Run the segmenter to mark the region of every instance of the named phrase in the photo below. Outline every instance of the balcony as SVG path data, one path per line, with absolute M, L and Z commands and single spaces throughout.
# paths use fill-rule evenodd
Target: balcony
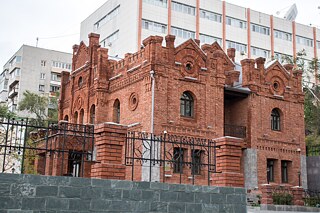
M 227 124 L 225 124 L 224 127 L 224 136 L 228 136 L 240 138 L 246 138 L 246 127 L 244 126 L 239 126 Z
M 11 99 L 17 95 L 19 90 L 19 87 L 15 86 L 14 88 L 10 89 L 8 94 L 8 98 L 12 98 Z
M 8 83 L 9 87 L 13 87 L 15 85 L 20 81 L 20 76 L 12 76 L 14 77 L 10 78 Z

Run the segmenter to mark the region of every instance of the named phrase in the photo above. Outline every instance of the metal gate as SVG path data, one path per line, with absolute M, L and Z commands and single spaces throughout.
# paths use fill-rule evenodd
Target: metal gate
M 94 125 L 88 125 L 73 124 L 63 121 L 55 124 L 49 123 L 44 126 L 37 125 L 36 119 L 5 119 L 0 121 L 0 172 L 5 173 L 18 173 L 31 174 L 77 176 L 85 177 L 90 171 L 90 164 L 93 159 L 94 141 Z
M 125 149 L 125 164 L 131 168 L 131 180 L 139 180 L 141 176 L 141 181 L 169 182 L 173 183 L 202 184 L 206 184 L 210 185 L 212 173 L 216 173 L 216 142 L 210 139 L 198 138 L 186 136 L 182 136 L 167 134 L 155 135 L 142 132 L 129 132 L 127 135 Z

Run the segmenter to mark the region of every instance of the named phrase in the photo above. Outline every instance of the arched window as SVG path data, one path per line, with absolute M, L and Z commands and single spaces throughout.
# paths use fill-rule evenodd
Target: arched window
M 84 120 L 84 111 L 85 110 L 81 109 L 80 114 L 79 123 L 82 124 L 83 124 Z
M 113 106 L 113 122 L 118 123 L 120 123 L 120 101 L 117 99 L 116 99 Z
M 180 113 L 182 116 L 189 117 L 193 117 L 194 111 L 194 100 L 190 92 L 184 92 L 181 97 L 180 100 Z
M 74 123 L 78 123 L 78 113 L 77 110 L 74 114 L 74 120 L 73 121 Z
M 95 120 L 95 105 L 92 105 L 90 109 L 90 123 L 93 124 L 94 124 Z
M 64 120 L 64 121 L 68 121 L 69 117 L 68 119 L 68 115 L 65 115 Z
M 78 87 L 81 88 L 83 84 L 83 78 L 80 76 L 78 80 Z
M 281 121 L 280 118 L 281 120 L 279 109 L 273 109 L 271 115 L 271 129 L 276 131 L 280 131 L 281 128 L 280 127 L 281 122 L 279 121 Z

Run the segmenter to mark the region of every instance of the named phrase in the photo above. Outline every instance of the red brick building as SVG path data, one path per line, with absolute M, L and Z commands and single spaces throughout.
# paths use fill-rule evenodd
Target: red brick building
M 303 105 L 304 99 L 301 86 L 302 72 L 294 69 L 291 65 L 283 66 L 277 61 L 266 63 L 264 58 L 242 60 L 240 65 L 234 63 L 235 49 L 228 49 L 227 55 L 217 44 L 199 46 L 199 40 L 189 40 L 179 46 L 174 46 L 174 36 L 166 36 L 164 47 L 162 37 L 152 36 L 143 41 L 143 49 L 133 54 L 126 54 L 124 59 L 117 61 L 108 58 L 108 50 L 99 46 L 99 34 L 89 34 L 89 47 L 82 43 L 73 47 L 73 62 L 71 74 L 64 72 L 62 76 L 61 98 L 59 104 L 59 119 L 82 124 L 90 123 L 95 125 L 107 122 L 112 122 L 127 126 L 130 130 L 150 132 L 159 134 L 165 131 L 171 134 L 191 136 L 230 141 L 238 146 L 240 152 L 236 154 L 239 161 L 227 158 L 223 161 L 226 169 L 223 174 L 216 174 L 212 176 L 214 184 L 219 179 L 227 178 L 236 179 L 239 185 L 244 185 L 250 189 L 255 188 L 262 184 L 269 182 L 277 184 L 299 185 L 299 174 L 305 173 L 305 155 Z M 232 146 L 227 146 L 226 152 L 233 153 Z M 301 183 L 305 185 L 303 174 Z

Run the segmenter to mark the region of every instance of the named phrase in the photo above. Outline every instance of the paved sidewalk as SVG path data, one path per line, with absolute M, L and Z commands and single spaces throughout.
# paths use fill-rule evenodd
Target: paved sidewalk
M 296 213 L 294 212 L 303 213 L 309 213 L 311 212 L 306 212 L 290 211 L 274 211 L 264 210 L 260 210 L 260 207 L 255 207 L 247 206 L 247 213 L 278 213 L 276 212 L 281 213 Z M 320 208 L 319 210 L 318 213 L 320 210 Z

